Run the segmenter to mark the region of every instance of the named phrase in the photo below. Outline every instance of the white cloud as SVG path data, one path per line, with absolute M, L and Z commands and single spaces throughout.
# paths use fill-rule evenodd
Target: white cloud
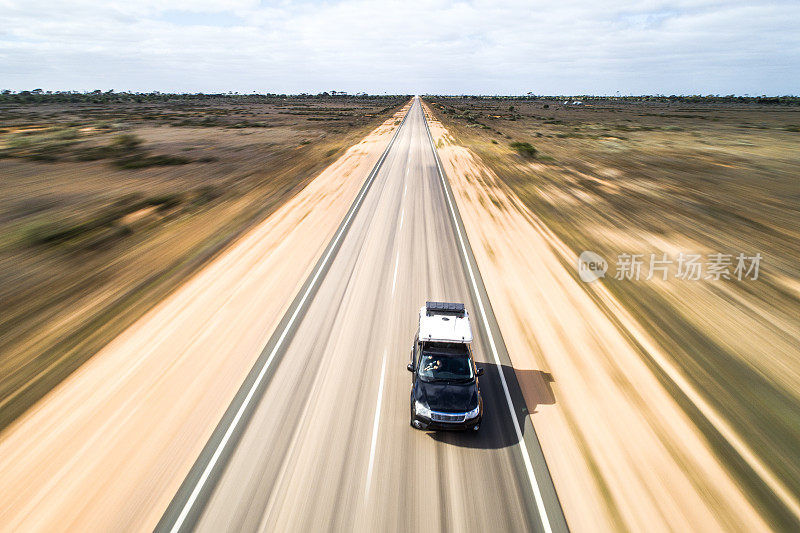
M 696 0 L 665 2 L 619 0 L 610 5 L 586 0 L 557 2 L 499 1 L 448 2 L 435 0 L 374 2 L 362 0 L 287 2 L 176 0 L 43 2 L 39 0 L 0 0 L 0 84 L 7 88 L 154 90 L 170 91 L 313 92 L 330 89 L 373 92 L 524 93 L 720 93 L 795 94 L 800 81 L 800 36 L 794 25 L 800 18 L 800 4 L 794 0 L 762 2 Z

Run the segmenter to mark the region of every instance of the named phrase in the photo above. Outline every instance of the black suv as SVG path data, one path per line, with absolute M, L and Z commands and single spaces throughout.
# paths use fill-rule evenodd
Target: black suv
M 483 374 L 483 368 L 476 368 L 469 343 L 421 341 L 416 337 L 411 354 L 411 362 L 407 366 L 408 370 L 413 373 L 410 408 L 410 421 L 412 426 L 418 429 L 445 430 L 479 430 L 483 412 L 482 399 L 479 389 L 478 376 Z

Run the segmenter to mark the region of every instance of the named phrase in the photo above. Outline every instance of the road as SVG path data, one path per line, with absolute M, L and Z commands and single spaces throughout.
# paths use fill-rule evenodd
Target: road
M 566 531 L 566 525 L 554 489 L 453 202 L 443 185 L 422 110 L 417 100 L 322 258 L 306 283 L 159 524 L 159 530 L 240 531 L 273 530 L 339 530 Z M 481 380 L 485 409 L 484 423 L 478 433 L 422 432 L 409 427 L 410 375 L 405 368 L 416 327 L 417 310 L 427 300 L 465 302 L 474 322 L 476 360 L 487 372 Z

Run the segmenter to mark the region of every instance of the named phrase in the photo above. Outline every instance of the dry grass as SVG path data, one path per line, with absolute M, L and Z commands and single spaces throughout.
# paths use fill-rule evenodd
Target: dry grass
M 286 98 L 244 99 L 232 97 L 198 103 L 176 99 L 158 103 L 54 104 L 0 105 L 0 299 L 3 303 L 0 328 L 0 429 L 6 426 L 134 320 L 235 239 L 301 189 L 344 148 L 358 142 L 405 101 L 391 98 L 299 99 Z

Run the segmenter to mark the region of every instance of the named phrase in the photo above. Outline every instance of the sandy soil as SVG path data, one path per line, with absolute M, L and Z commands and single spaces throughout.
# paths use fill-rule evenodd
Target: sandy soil
M 570 527 L 576 531 L 620 530 L 675 531 L 698 530 L 760 531 L 769 529 L 715 456 L 698 429 L 661 384 L 630 339 L 645 342 L 646 337 L 631 316 L 610 318 L 568 269 L 573 263 L 572 253 L 468 150 L 455 144 L 437 120 L 430 123 L 446 171 L 451 182 L 479 266 L 515 369 L 543 372 L 522 372 L 524 393 Z M 621 309 L 606 291 L 600 300 L 606 308 Z
M 290 201 L 106 347 L 3 432 L 0 443 L 0 530 L 152 530 L 291 300 L 332 235 L 394 130 L 401 111 L 347 152 Z

